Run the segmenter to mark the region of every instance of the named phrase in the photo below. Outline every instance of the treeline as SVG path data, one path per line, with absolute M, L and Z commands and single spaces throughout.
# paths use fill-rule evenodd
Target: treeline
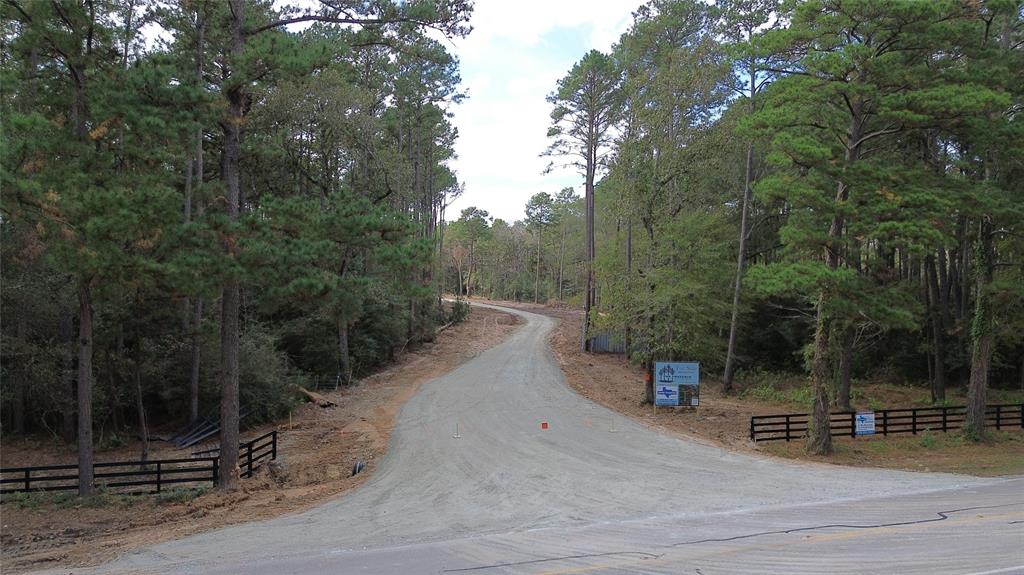
M 428 31 L 454 38 L 468 33 L 469 2 L 454 0 L 319 3 L 313 9 L 278 8 L 270 1 L 203 1 L 69 0 L 41 2 L 13 0 L 3 4 L 1 80 L 2 144 L 2 396 L 4 433 L 45 430 L 78 442 L 82 493 L 91 491 L 91 457 L 94 429 L 108 437 L 152 420 L 187 422 L 201 416 L 220 417 L 225 461 L 237 447 L 240 409 L 252 422 L 285 414 L 294 398 L 293 383 L 309 385 L 314 379 L 340 385 L 395 356 L 408 345 L 433 337 L 435 325 L 445 320 L 438 295 L 439 224 L 444 207 L 461 188 L 446 163 L 453 155 L 449 106 L 461 99 L 457 62 Z M 222 473 L 222 486 L 232 488 L 238 475 Z
M 903 381 L 929 382 L 934 402 L 945 402 L 947 386 L 969 389 L 969 434 L 980 438 L 989 379 L 1004 387 L 1024 385 L 1024 14 L 1020 1 L 963 2 L 813 1 L 731 0 L 707 4 L 690 0 L 655 0 L 635 11 L 633 25 L 608 54 L 589 52 L 559 82 L 552 94 L 551 156 L 553 164 L 577 166 L 587 189 L 565 218 L 578 247 L 569 251 L 569 294 L 588 308 L 588 327 L 626 338 L 632 359 L 643 364 L 658 358 L 700 360 L 706 371 L 721 372 L 728 393 L 741 370 L 784 370 L 811 374 L 816 428 L 810 449 L 829 452 L 828 409 L 851 407 L 851 379 L 887 371 Z M 473 286 L 502 297 L 537 297 L 535 274 L 551 278 L 559 236 L 545 231 L 538 238 L 525 223 L 491 226 L 491 247 L 476 252 L 509 256 L 477 258 Z M 550 283 L 542 284 L 540 298 L 557 297 Z M 496 285 L 487 279 L 504 273 L 515 278 Z
M 487 211 L 474 207 L 465 208 L 456 220 L 447 223 L 443 249 L 446 265 L 443 281 L 449 294 L 477 295 L 494 299 L 541 302 L 571 298 L 578 294 L 585 273 L 581 227 L 581 203 L 572 188 L 565 188 L 553 196 L 545 192 L 534 194 L 526 205 L 524 220 L 513 222 L 491 218 Z

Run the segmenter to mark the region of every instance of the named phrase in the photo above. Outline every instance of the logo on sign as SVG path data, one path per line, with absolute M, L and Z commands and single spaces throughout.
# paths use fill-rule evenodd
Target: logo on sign
M 679 388 L 677 385 L 665 384 L 659 384 L 655 386 L 655 404 L 665 406 L 679 406 Z
M 669 365 L 664 365 L 658 372 L 658 381 L 665 383 L 673 383 L 675 378 L 675 370 Z
M 858 412 L 855 416 L 855 435 L 873 435 L 875 432 L 875 416 L 874 412 Z

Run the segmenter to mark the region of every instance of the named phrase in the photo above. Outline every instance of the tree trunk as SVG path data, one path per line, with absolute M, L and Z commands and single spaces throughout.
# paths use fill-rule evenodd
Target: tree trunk
M 627 287 L 631 287 L 633 263 L 633 241 L 632 218 L 631 215 L 627 220 L 626 258 L 626 269 Z M 627 360 L 632 360 L 632 329 L 631 322 L 626 324 L 625 333 L 625 347 Z
M 133 376 L 136 394 L 136 404 L 142 444 L 140 457 L 141 461 L 147 461 L 149 453 L 149 435 L 141 381 L 142 347 L 142 343 L 140 339 L 136 344 L 134 363 Z
M 79 279 L 79 342 L 77 390 L 79 496 L 88 496 L 94 494 L 92 407 L 92 397 L 93 323 L 90 279 Z
M 537 249 L 537 255 L 535 277 L 534 302 L 535 304 L 539 303 L 539 285 L 541 265 L 541 234 L 538 228 Z
M 561 230 L 560 246 L 559 251 L 558 285 L 558 298 L 560 302 L 564 300 L 563 291 L 563 279 L 565 234 L 566 232 L 564 223 Z
M 191 335 L 191 368 L 189 392 L 189 421 L 194 422 L 199 418 L 199 397 L 201 354 L 201 337 L 203 305 L 203 299 L 198 296 L 193 305 L 193 313 Z
M 349 343 L 348 323 L 344 320 L 339 320 L 338 325 L 339 359 L 339 376 L 338 380 L 345 385 L 350 385 L 352 376 Z
M 945 400 L 945 358 L 943 337 L 944 331 L 944 325 L 941 308 L 943 304 L 934 257 L 930 256 L 925 261 L 925 271 L 927 283 L 927 288 L 932 340 L 932 355 L 933 360 L 931 386 L 931 397 L 934 404 Z
M 66 443 L 74 442 L 76 435 L 75 424 L 75 414 L 76 392 L 74 368 L 75 342 L 73 331 L 73 316 L 71 310 L 63 304 L 60 309 L 59 326 L 59 337 L 62 344 L 62 382 L 61 387 L 64 398 L 61 402 L 62 420 L 62 437 Z
M 653 341 L 655 326 L 655 317 L 652 309 L 656 287 L 654 280 L 656 260 L 657 245 L 655 241 L 653 215 L 648 219 L 642 219 L 648 238 L 647 272 L 648 276 L 648 292 L 650 297 L 648 301 L 647 328 L 648 345 Z M 645 387 L 645 402 L 652 405 L 655 399 L 653 387 L 654 363 L 654 357 L 649 357 L 647 363 L 647 379 Z M 651 354 L 650 349 L 647 354 Z
M 944 247 L 939 247 L 938 252 L 937 264 L 938 262 L 937 277 L 939 295 L 938 299 L 943 329 L 949 329 L 952 325 L 950 310 L 950 296 L 951 290 L 950 286 L 951 282 L 947 264 L 947 253 Z
M 848 326 L 843 329 L 841 341 L 840 359 L 839 366 L 839 383 L 837 391 L 836 403 L 839 410 L 844 411 L 852 411 L 851 400 L 851 388 L 852 366 L 855 337 L 855 330 L 853 326 Z
M 189 422 L 195 422 L 199 416 L 199 391 L 201 368 L 201 336 L 203 305 L 203 298 L 198 296 L 192 307 L 191 334 L 191 368 L 189 388 Z M 204 175 L 203 128 L 199 125 L 196 129 L 193 167 L 195 180 L 192 194 L 197 197 L 192 201 L 196 206 L 197 213 L 201 216 L 204 210 L 203 204 L 198 192 L 203 188 Z M 205 41 L 205 21 L 203 17 L 203 6 L 198 4 L 196 14 L 196 85 L 200 87 L 204 86 L 203 73 L 203 56 Z M 192 211 L 190 205 L 188 211 L 190 220 Z
M 239 472 L 237 465 L 239 436 L 239 329 L 240 287 L 238 278 L 230 278 L 224 282 L 222 294 L 221 368 L 220 443 L 221 474 L 219 478 L 219 485 L 222 490 L 229 491 L 238 488 Z
M 439 211 L 437 228 L 438 230 L 438 247 L 437 264 L 439 267 L 439 280 L 437 298 L 437 302 L 440 309 L 442 306 L 442 300 L 444 291 L 446 288 L 447 268 L 444 257 L 444 243 L 445 221 L 446 195 L 443 194 Z
M 475 247 L 473 241 L 470 244 L 468 268 L 467 272 L 466 283 L 466 295 L 467 299 L 471 297 L 471 293 L 472 281 L 474 266 L 474 256 L 475 258 L 474 249 Z
M 26 380 L 30 373 L 26 372 L 16 373 L 13 384 L 14 388 L 14 394 L 12 410 L 12 431 L 17 434 L 23 434 L 25 430 L 26 386 Z M 18 344 L 23 350 L 27 349 L 26 320 L 25 316 L 20 316 L 18 320 L 17 329 L 17 334 Z
M 821 290 L 816 308 L 816 329 L 814 343 L 814 352 L 811 374 L 814 399 L 812 420 L 808 430 L 807 452 L 816 455 L 826 455 L 832 453 L 831 431 L 828 395 L 828 381 L 830 371 L 829 340 L 831 321 L 826 312 L 827 290 Z M 844 217 L 838 208 L 849 199 L 849 189 L 845 182 L 838 182 L 834 202 L 836 212 L 832 218 L 825 247 L 825 264 L 831 271 L 839 268 L 842 249 L 841 241 L 845 224 Z M 864 126 L 863 115 L 864 105 L 862 101 L 857 101 L 852 104 L 850 126 L 847 133 L 845 164 L 851 165 L 859 160 L 859 140 Z
M 240 282 L 238 277 L 232 275 L 225 279 L 222 287 L 221 348 L 220 377 L 221 381 L 220 430 L 220 470 L 219 485 L 222 490 L 229 491 L 237 489 L 239 481 L 238 456 L 239 432 L 239 394 Z M 232 222 L 238 222 L 240 209 L 240 184 L 239 180 L 241 127 L 244 120 L 243 108 L 245 97 L 242 83 L 234 83 L 227 91 L 227 118 L 223 123 L 224 137 L 224 158 L 222 172 L 226 193 L 228 216 Z M 241 66 L 244 41 L 243 35 L 245 0 L 231 0 L 230 11 L 232 16 L 230 22 L 232 66 Z M 229 258 L 235 257 L 236 248 L 235 239 L 229 236 L 224 243 Z M 241 70 L 233 69 L 233 75 L 242 75 Z
M 832 452 L 828 391 L 827 393 L 829 374 L 829 338 L 830 322 L 824 310 L 825 297 L 823 293 L 819 298 L 816 314 L 816 329 L 814 343 L 814 352 L 811 375 L 813 390 L 812 423 L 808 427 L 808 436 L 807 451 L 812 454 L 819 455 L 826 455 Z
M 595 256 L 594 233 L 594 183 L 596 167 L 596 142 L 588 142 L 585 189 L 586 250 L 587 269 L 586 290 L 584 301 L 583 351 L 590 352 L 590 337 L 591 311 L 594 301 L 594 272 L 593 268 Z
M 975 313 L 972 321 L 971 332 L 973 343 L 967 405 L 964 424 L 964 436 L 979 442 L 985 438 L 985 417 L 988 377 L 993 347 L 993 316 L 989 291 L 993 276 L 994 260 L 992 252 L 992 243 L 991 220 L 985 216 L 979 223 L 979 236 L 975 247 L 976 289 Z
M 741 218 L 737 261 L 729 336 L 723 381 L 723 392 L 727 394 L 733 392 L 733 381 L 735 369 L 735 354 L 740 306 L 740 300 L 747 248 L 748 222 L 748 213 L 751 196 L 753 151 L 753 143 L 747 146 L 744 191 L 741 206 L 742 211 Z

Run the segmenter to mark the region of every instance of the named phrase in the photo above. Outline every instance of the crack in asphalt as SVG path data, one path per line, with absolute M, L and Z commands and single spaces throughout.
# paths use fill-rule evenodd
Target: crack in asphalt
M 1005 504 L 971 507 L 935 512 L 938 517 L 918 520 L 864 525 L 844 524 L 832 524 L 812 526 L 781 530 L 766 531 L 725 538 L 715 538 L 681 542 L 670 545 L 670 547 L 677 547 L 704 543 L 721 542 L 727 542 L 775 534 L 785 534 L 833 528 L 860 529 L 872 529 L 923 524 L 943 521 L 949 518 L 949 515 L 957 513 L 976 510 L 1001 508 L 1019 505 L 1024 505 L 1024 501 Z
M 677 547 L 707 543 L 728 542 L 776 534 L 786 534 L 834 528 L 857 529 L 872 529 L 924 524 L 944 521 L 954 514 L 971 511 L 1001 508 L 1024 505 L 1024 501 L 1003 504 L 969 507 L 935 512 L 937 517 L 917 520 L 872 524 L 829 524 L 752 533 L 726 538 L 713 538 L 682 542 L 669 545 L 666 547 Z M 639 551 L 615 551 L 600 553 L 557 556 L 524 561 L 499 563 L 470 567 L 441 570 L 442 573 L 470 572 L 576 559 L 584 559 L 613 556 L 638 556 L 643 560 L 660 558 L 665 555 Z M 1024 521 L 1013 521 L 1008 524 L 1024 523 Z

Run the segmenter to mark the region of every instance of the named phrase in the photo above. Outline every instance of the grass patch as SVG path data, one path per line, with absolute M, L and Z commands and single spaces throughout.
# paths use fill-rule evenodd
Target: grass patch
M 937 441 L 935 435 L 929 430 L 927 430 L 919 436 L 919 443 L 923 448 L 928 449 L 935 449 L 937 445 Z
M 861 438 L 833 437 L 834 453 L 827 457 L 811 457 L 806 455 L 803 441 L 786 442 L 772 442 L 761 447 L 768 454 L 791 459 L 806 459 L 843 465 L 893 468 L 916 471 L 945 472 L 982 476 L 1017 475 L 1024 474 L 1024 432 L 990 430 L 985 442 L 973 442 L 959 432 L 944 433 L 929 430 L 917 435 L 875 436 Z
M 179 488 L 163 491 L 155 495 L 155 499 L 160 503 L 164 504 L 173 503 L 184 503 L 197 498 L 206 493 L 207 487 L 201 487 L 199 488 Z
M 206 493 L 208 488 L 201 487 L 197 488 L 176 488 L 152 494 L 137 494 L 113 493 L 100 489 L 95 494 L 80 498 L 76 491 L 44 492 L 19 492 L 5 496 L 4 503 L 13 503 L 18 509 L 35 511 L 62 510 L 76 508 L 127 508 L 146 501 L 153 501 L 159 504 L 170 504 L 185 503 L 197 498 Z

